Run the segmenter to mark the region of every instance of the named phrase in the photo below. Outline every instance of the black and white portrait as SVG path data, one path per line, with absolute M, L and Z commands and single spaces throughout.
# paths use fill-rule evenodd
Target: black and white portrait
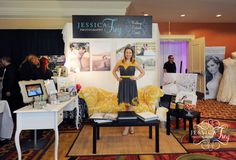
M 219 57 L 215 56 L 206 56 L 205 62 L 206 78 L 206 99 L 215 99 L 217 95 L 219 86 L 223 73 L 224 68 L 223 67 L 223 63 L 221 59 Z

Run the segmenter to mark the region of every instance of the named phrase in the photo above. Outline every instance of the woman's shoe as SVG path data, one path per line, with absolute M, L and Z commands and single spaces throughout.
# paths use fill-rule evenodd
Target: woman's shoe
M 125 128 L 122 133 L 123 137 L 124 136 L 128 135 L 129 131 L 129 127 L 125 127 Z
M 132 134 L 134 134 L 134 127 L 130 127 L 129 129 L 129 133 Z

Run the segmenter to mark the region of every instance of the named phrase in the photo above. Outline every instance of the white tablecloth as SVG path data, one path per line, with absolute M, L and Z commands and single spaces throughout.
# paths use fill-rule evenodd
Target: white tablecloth
M 0 139 L 11 139 L 13 131 L 14 126 L 11 113 L 9 106 L 7 101 L 3 100 L 1 100 L 0 103 Z

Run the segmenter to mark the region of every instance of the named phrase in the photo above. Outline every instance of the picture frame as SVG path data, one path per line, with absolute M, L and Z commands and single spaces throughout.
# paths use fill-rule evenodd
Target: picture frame
M 19 81 L 19 84 L 24 103 L 29 103 L 34 102 L 34 97 L 38 97 L 40 96 L 43 101 L 47 100 L 48 96 L 45 88 L 44 81 L 44 80 L 39 79 L 41 80 L 37 80 L 23 81 Z M 29 86 L 40 86 L 41 89 L 40 94 L 36 95 L 35 93 L 34 96 L 28 95 L 29 91 Z

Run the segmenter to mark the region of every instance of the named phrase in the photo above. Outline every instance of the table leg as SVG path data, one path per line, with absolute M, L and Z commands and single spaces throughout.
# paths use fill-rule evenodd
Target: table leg
M 21 130 L 18 130 L 17 128 L 15 135 L 15 143 L 17 151 L 18 156 L 18 160 L 21 160 L 21 152 L 20 141 L 19 141 Z
M 186 117 L 184 115 L 183 119 L 184 123 L 184 130 L 186 130 Z
M 176 116 L 176 129 L 179 129 L 179 118 L 180 117 Z
M 55 141 L 54 150 L 55 148 L 54 154 L 55 160 L 58 160 L 58 148 L 59 138 L 58 127 L 57 127 L 54 129 L 55 133 Z
M 34 130 L 34 148 L 37 148 L 37 130 Z
M 201 123 L 200 122 L 200 112 L 199 115 L 197 117 L 197 124 Z
M 192 143 L 193 141 L 192 137 L 193 125 L 193 118 L 189 118 L 188 121 L 189 119 L 189 143 Z
M 100 127 L 97 127 L 97 140 L 101 139 L 100 138 Z
M 78 124 L 79 122 L 78 123 L 79 119 L 79 110 L 78 103 L 77 101 L 76 114 L 76 127 L 77 131 L 79 127 L 78 128 Z
M 167 114 L 167 118 L 166 127 L 166 134 L 169 135 L 170 135 L 170 112 L 168 110 Z
M 97 136 L 96 138 L 97 134 L 97 127 L 95 126 L 93 126 L 93 154 L 96 154 L 96 142 Z
M 149 126 L 149 138 L 152 139 L 152 126 Z
M 159 125 L 158 123 L 155 127 L 155 135 L 156 143 L 155 144 L 156 152 L 159 152 Z

